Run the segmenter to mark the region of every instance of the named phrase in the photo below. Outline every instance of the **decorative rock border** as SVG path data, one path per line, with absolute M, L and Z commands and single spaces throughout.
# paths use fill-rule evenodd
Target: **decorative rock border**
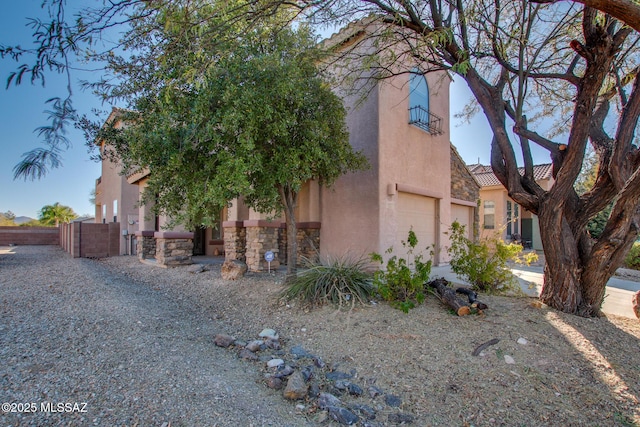
M 315 421 L 322 422 L 331 419 L 343 425 L 353 425 L 359 422 L 365 427 L 380 427 L 385 422 L 378 419 L 381 411 L 386 408 L 399 408 L 402 404 L 401 397 L 385 392 L 374 385 L 375 380 L 369 381 L 366 394 L 362 386 L 354 381 L 357 376 L 356 369 L 346 372 L 336 370 L 317 356 L 308 352 L 301 345 L 296 345 L 287 350 L 283 348 L 279 335 L 272 329 L 264 329 L 255 340 L 247 341 L 240 340 L 230 335 L 220 334 L 213 339 L 217 346 L 236 351 L 239 358 L 261 364 L 264 374 L 264 385 L 275 390 L 282 390 L 283 398 L 296 402 L 305 401 L 296 405 L 297 409 L 307 415 L 315 415 Z M 416 420 L 414 415 L 397 410 L 387 416 L 387 423 L 410 425 Z M 368 397 L 370 402 L 360 403 Z

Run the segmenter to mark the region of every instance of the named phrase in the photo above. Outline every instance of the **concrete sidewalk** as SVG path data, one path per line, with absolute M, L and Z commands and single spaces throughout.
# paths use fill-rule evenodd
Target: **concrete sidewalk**
M 614 276 L 609 280 L 605 293 L 605 298 L 602 311 L 607 314 L 611 314 L 636 319 L 632 304 L 633 295 L 640 290 L 640 282 L 636 281 L 620 276 Z M 518 266 L 511 269 L 518 278 L 522 290 L 528 295 L 532 297 L 538 297 L 542 289 L 543 279 L 543 266 Z M 442 266 L 432 267 L 430 276 L 433 278 L 442 277 L 452 283 L 468 286 L 471 285 L 462 279 L 458 278 L 456 274 L 452 272 L 450 266 L 444 265 Z

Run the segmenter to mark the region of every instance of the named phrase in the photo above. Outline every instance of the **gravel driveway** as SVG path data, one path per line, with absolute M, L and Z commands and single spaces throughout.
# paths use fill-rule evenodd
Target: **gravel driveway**
M 0 420 L 2 426 L 183 426 L 308 426 L 305 418 L 295 413 L 295 406 L 259 383 L 259 374 L 249 362 L 238 359 L 234 353 L 214 346 L 213 339 L 223 326 L 188 304 L 188 300 L 150 287 L 93 260 L 71 258 L 57 247 L 20 246 L 0 249 L 0 401 L 3 405 Z

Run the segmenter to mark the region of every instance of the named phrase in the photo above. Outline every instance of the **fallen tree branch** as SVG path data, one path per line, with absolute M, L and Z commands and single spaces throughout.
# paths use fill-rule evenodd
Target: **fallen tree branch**
M 460 287 L 456 289 L 456 293 L 464 294 L 468 297 L 468 301 L 472 308 L 476 308 L 480 310 L 484 310 L 488 308 L 487 304 L 482 302 L 478 301 L 476 292 L 472 290 L 467 288 Z
M 477 356 L 485 349 L 492 345 L 493 345 L 497 344 L 500 340 L 496 338 L 493 339 L 488 341 L 476 347 L 472 353 L 472 356 Z
M 456 292 L 452 288 L 448 287 L 448 281 L 443 278 L 439 278 L 426 283 L 431 287 L 435 289 L 437 295 L 441 300 L 445 304 L 454 310 L 458 316 L 463 316 L 471 313 L 471 309 L 467 303 L 457 297 Z

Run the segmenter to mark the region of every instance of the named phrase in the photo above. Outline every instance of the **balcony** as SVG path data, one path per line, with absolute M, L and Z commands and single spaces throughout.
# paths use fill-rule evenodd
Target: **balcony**
M 418 127 L 433 135 L 440 135 L 443 133 L 442 128 L 442 119 L 439 117 L 431 113 L 420 105 L 409 108 L 410 118 L 408 123 Z

